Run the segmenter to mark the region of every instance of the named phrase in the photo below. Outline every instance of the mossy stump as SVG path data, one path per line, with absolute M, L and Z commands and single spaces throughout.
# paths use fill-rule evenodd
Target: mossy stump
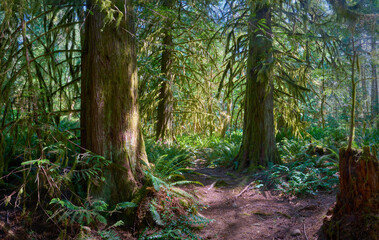
M 375 149 L 371 154 L 369 147 L 364 147 L 363 151 L 353 150 L 348 150 L 342 147 L 339 153 L 340 163 L 339 167 L 340 175 L 340 191 L 337 197 L 336 205 L 328 212 L 328 216 L 324 220 L 323 230 L 328 239 L 340 239 L 349 240 L 358 239 L 362 240 L 366 239 L 371 240 L 375 240 L 379 239 L 379 164 Z

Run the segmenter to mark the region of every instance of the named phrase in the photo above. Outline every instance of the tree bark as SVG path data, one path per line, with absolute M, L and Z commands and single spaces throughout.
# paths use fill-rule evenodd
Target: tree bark
M 161 86 L 159 96 L 159 100 L 157 116 L 156 136 L 156 140 L 164 140 L 168 142 L 172 142 L 173 136 L 173 99 L 172 86 L 173 82 L 172 63 L 172 51 L 173 47 L 172 28 L 173 20 L 169 13 L 166 17 L 163 35 L 163 50 L 161 60 L 161 71 L 162 77 L 160 82 Z M 162 5 L 169 10 L 171 10 L 173 6 L 173 0 L 165 0 Z
M 115 21 L 104 25 L 105 13 L 100 11 L 94 0 L 87 0 L 87 7 L 91 12 L 86 18 L 83 48 L 82 53 L 82 69 L 81 126 L 82 130 L 81 135 L 82 146 L 96 154 L 101 155 L 112 162 L 104 171 L 105 183 L 98 187 L 94 186 L 91 192 L 95 197 L 99 197 L 112 204 L 131 200 L 143 181 L 143 175 L 141 161 L 147 161 L 140 123 L 137 99 L 137 76 L 135 30 L 134 25 L 134 12 L 131 0 L 121 1 L 116 0 L 111 1 L 125 14 L 117 27 Z
M 263 167 L 268 166 L 269 162 L 276 163 L 280 161 L 276 148 L 273 110 L 274 106 L 273 95 L 273 81 L 271 77 L 272 48 L 271 37 L 271 9 L 268 3 L 255 2 L 251 2 L 251 15 L 249 21 L 248 33 L 250 38 L 249 53 L 247 65 L 247 79 L 244 109 L 244 120 L 242 144 L 237 159 L 239 163 L 239 170 L 261 166 Z
M 369 239 L 376 240 L 378 236 L 379 222 L 379 164 L 375 149 L 370 153 L 369 147 L 364 147 L 363 152 L 355 150 L 340 149 L 339 155 L 340 161 L 339 167 L 340 177 L 340 192 L 337 196 L 337 202 L 334 208 L 329 211 L 328 215 L 324 220 L 323 230 L 326 234 L 328 239 L 341 239 L 345 240 L 362 239 Z

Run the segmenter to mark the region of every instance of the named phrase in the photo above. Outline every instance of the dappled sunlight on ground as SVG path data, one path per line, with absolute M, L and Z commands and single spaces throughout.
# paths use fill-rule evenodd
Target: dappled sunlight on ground
M 214 219 L 214 221 L 201 230 L 200 235 L 205 239 L 300 239 L 323 239 L 320 229 L 325 215 L 330 206 L 335 202 L 335 193 L 323 193 L 313 197 L 299 198 L 287 197 L 275 192 L 258 190 L 253 187 L 245 187 L 250 183 L 247 178 L 237 173 L 231 172 L 224 168 L 198 168 L 195 173 L 186 177 L 198 180 L 205 186 L 187 186 L 186 189 L 194 193 L 207 208 L 200 213 L 210 219 Z

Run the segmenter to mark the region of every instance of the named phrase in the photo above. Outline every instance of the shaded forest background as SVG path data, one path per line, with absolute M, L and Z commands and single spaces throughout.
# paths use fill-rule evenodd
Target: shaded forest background
M 374 183 L 361 194 L 377 216 L 378 201 L 370 201 L 378 196 L 377 156 L 379 147 L 378 56 L 377 43 L 379 2 L 370 0 L 355 1 L 335 0 L 268 1 L 220 1 L 206 0 L 118 1 L 114 0 L 62 1 L 55 0 L 24 1 L 2 0 L 0 6 L 0 173 L 3 198 L 1 207 L 17 207 L 25 215 L 33 215 L 38 210 L 56 225 L 62 238 L 96 234 L 104 238 L 117 237 L 114 229 L 121 226 L 133 227 L 135 234 L 147 239 L 159 236 L 163 239 L 191 237 L 196 239 L 196 225 L 205 225 L 210 221 L 199 214 L 200 204 L 195 197 L 177 186 L 199 182 L 184 179 L 185 173 L 193 171 L 194 163 L 201 158 L 207 167 L 223 167 L 253 177 L 258 188 L 273 189 L 287 196 L 309 196 L 338 188 L 342 164 L 363 156 L 373 162 L 367 169 Z M 346 205 L 341 187 L 340 207 Z M 377 221 L 370 218 L 369 223 L 375 228 Z M 360 203 L 350 208 L 360 209 Z M 91 233 L 87 228 L 100 230 Z

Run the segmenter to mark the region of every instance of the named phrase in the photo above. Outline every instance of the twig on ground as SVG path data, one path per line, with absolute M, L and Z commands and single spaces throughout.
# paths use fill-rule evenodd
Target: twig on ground
M 207 192 L 213 188 L 217 181 L 216 181 L 214 182 L 213 182 L 207 190 L 206 192 Z
M 305 224 L 303 222 L 303 227 L 304 233 L 306 240 L 309 240 L 306 233 Z
M 234 197 L 237 198 L 243 194 L 243 193 L 247 191 L 250 186 L 251 185 L 256 181 L 253 181 L 247 185 L 239 194 Z

